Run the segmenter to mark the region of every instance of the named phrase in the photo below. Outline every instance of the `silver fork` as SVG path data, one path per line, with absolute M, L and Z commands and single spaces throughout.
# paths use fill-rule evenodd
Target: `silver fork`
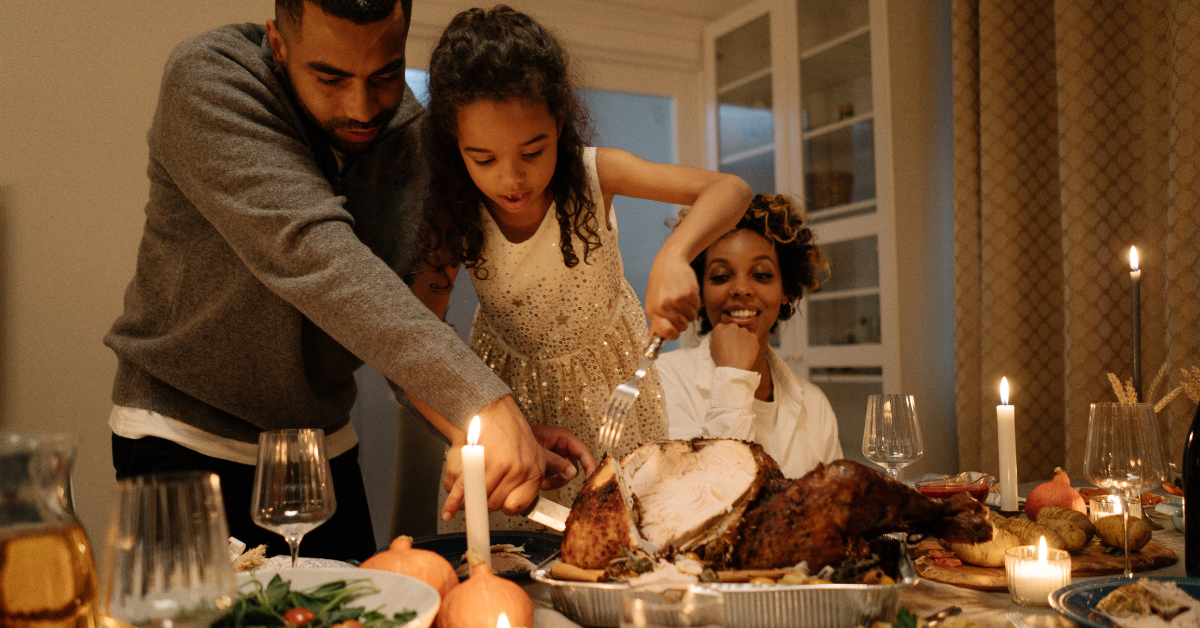
M 598 433 L 598 444 L 604 452 L 611 456 L 622 435 L 626 419 L 639 394 L 639 384 L 658 355 L 664 341 L 662 337 L 655 334 L 646 345 L 635 373 L 632 378 L 616 387 L 610 397 L 608 405 L 602 417 Z

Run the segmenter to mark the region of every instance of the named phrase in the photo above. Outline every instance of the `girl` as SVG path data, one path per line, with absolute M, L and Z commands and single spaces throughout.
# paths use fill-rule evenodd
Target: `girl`
M 835 416 L 827 399 L 817 386 L 795 374 L 769 346 L 768 340 L 780 321 L 790 319 L 805 289 L 818 288 L 818 276 L 829 268 L 801 213 L 785 196 L 756 196 L 735 229 L 707 248 L 691 265 L 701 285 L 700 333 L 703 338 L 699 346 L 663 354 L 657 364 L 666 396 L 671 438 L 688 439 L 698 437 L 734 438 L 758 442 L 780 465 L 786 477 L 798 478 L 816 466 L 842 457 Z
M 471 346 L 508 384 L 529 423 L 565 427 L 595 451 L 596 430 L 613 388 L 631 377 L 649 334 L 635 293 L 624 277 L 611 198 L 622 195 L 692 206 L 691 216 L 674 231 L 654 260 L 648 284 L 646 313 L 650 331 L 672 340 L 690 323 L 699 307 L 699 287 L 688 263 L 719 235 L 731 228 L 750 201 L 749 187 L 738 177 L 685 167 L 646 162 L 623 150 L 585 147 L 586 115 L 571 85 L 566 53 L 554 36 L 529 17 L 502 5 L 491 10 L 471 9 L 454 17 L 431 55 L 427 139 L 431 162 L 431 184 L 425 217 L 428 225 L 426 272 L 414 282 L 414 290 L 440 317 L 444 315 L 454 277 L 461 265 L 468 268 L 480 302 L 471 331 Z M 641 381 L 639 397 L 615 455 L 619 456 L 647 440 L 666 438 L 667 429 L 658 377 L 653 372 Z M 570 505 L 582 480 L 577 480 L 547 496 Z M 500 527 L 532 527 L 527 521 L 514 520 Z M 451 441 L 461 442 L 461 431 L 452 429 Z

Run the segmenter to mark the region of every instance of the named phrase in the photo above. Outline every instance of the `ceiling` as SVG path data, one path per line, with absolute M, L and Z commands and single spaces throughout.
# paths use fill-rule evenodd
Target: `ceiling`
M 755 0 L 593 0 L 595 3 L 675 15 L 707 21 L 714 21 Z

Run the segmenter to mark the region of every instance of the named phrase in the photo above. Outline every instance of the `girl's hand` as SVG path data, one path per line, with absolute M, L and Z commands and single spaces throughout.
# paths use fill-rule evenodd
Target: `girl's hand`
M 681 256 L 673 256 L 665 248 L 656 258 L 652 266 L 648 282 L 645 308 L 649 327 L 651 332 L 669 340 L 678 339 L 680 335 L 696 317 L 701 304 L 699 288 L 695 274 L 685 258 Z
M 749 371 L 753 370 L 758 359 L 761 349 L 757 335 L 750 330 L 732 323 L 722 323 L 714 326 L 711 333 L 710 352 L 715 365 L 719 367 L 731 367 Z
M 542 490 L 561 487 L 571 481 L 579 471 L 576 464 L 581 465 L 585 478 L 595 472 L 596 462 L 589 448 L 568 429 L 559 426 L 539 425 L 531 426 L 537 441 L 546 449 L 547 467 L 541 486 Z

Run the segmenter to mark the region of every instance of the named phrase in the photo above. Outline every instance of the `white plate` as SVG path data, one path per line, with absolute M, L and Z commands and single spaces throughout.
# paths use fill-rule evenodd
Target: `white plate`
M 368 611 L 376 610 L 387 615 L 412 610 L 417 612 L 417 616 L 402 628 L 427 628 L 432 624 L 440 604 L 440 596 L 432 587 L 412 577 L 385 571 L 354 568 L 291 568 L 277 569 L 263 568 L 253 571 L 254 578 L 265 586 L 278 573 L 282 579 L 290 582 L 292 590 L 307 590 L 332 581 L 365 578 L 370 578 L 379 588 L 380 592 L 357 598 L 352 604 L 364 606 Z M 250 589 L 251 573 L 238 573 L 237 580 L 241 593 Z

